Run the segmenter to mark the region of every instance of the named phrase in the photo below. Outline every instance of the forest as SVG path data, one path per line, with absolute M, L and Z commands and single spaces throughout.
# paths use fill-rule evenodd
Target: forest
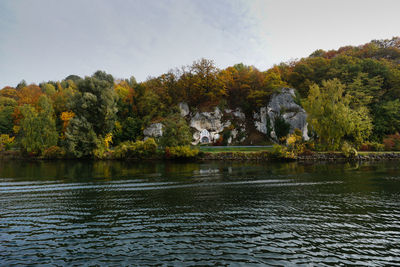
M 288 147 L 295 145 L 297 152 L 302 153 L 305 149 L 321 151 L 335 151 L 349 148 L 359 150 L 400 150 L 400 37 L 386 40 L 374 40 L 361 46 L 346 46 L 330 51 L 318 50 L 305 58 L 283 63 L 266 70 L 261 70 L 241 63 L 219 70 L 212 60 L 202 59 L 196 61 L 191 65 L 174 69 L 157 77 L 151 77 L 143 82 L 137 82 L 133 76 L 127 79 L 117 79 L 102 71 L 95 72 L 92 76 L 82 77 L 71 75 L 60 81 L 49 81 L 38 84 L 27 84 L 24 80 L 14 87 L 6 86 L 0 90 L 0 151 L 14 150 L 26 155 L 48 158 L 66 157 L 77 158 L 108 158 L 145 157 L 161 150 L 170 157 L 194 156 L 198 151 L 191 146 L 192 134 L 187 121 L 180 116 L 178 104 L 183 101 L 196 110 L 207 111 L 214 107 L 227 108 L 239 108 L 250 117 L 252 113 L 267 103 L 272 95 L 284 87 L 294 88 L 297 92 L 297 100 L 309 115 L 307 119 L 311 140 L 305 141 L 295 133 L 286 132 L 280 140 L 281 145 Z M 143 130 L 153 122 L 162 122 L 165 127 L 163 136 L 157 139 L 144 139 Z

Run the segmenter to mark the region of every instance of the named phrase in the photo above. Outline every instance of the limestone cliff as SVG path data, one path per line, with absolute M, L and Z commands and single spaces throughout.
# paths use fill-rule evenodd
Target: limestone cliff
M 290 124 L 290 134 L 297 128 L 302 131 L 304 139 L 308 140 L 307 127 L 307 115 L 304 109 L 300 105 L 295 102 L 295 91 L 291 88 L 283 88 L 280 93 L 274 94 L 269 102 L 265 106 L 260 108 L 258 112 L 254 112 L 252 117 L 247 117 L 240 108 L 234 110 L 228 109 L 221 110 L 216 106 L 212 112 L 191 111 L 187 103 L 182 102 L 178 105 L 182 117 L 185 117 L 193 132 L 193 144 L 206 143 L 214 143 L 218 141 L 222 135 L 227 139 L 227 144 L 236 143 L 241 143 L 249 137 L 249 130 L 245 127 L 249 123 L 253 123 L 255 130 L 268 136 L 272 141 L 277 141 L 276 135 L 274 129 L 275 121 L 277 117 L 283 118 L 285 122 Z M 163 125 L 159 122 L 151 125 L 144 130 L 145 137 L 158 137 L 162 136 Z

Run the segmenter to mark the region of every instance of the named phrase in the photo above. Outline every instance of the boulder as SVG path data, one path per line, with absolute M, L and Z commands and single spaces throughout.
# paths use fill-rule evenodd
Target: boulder
M 190 112 L 188 104 L 185 102 L 180 102 L 178 106 L 179 106 L 180 112 L 182 117 L 185 117 L 190 114 L 188 113 Z
M 143 135 L 144 133 L 145 138 L 154 137 L 161 137 L 163 134 L 163 124 L 161 123 L 155 123 L 151 124 L 146 128 L 143 131 Z

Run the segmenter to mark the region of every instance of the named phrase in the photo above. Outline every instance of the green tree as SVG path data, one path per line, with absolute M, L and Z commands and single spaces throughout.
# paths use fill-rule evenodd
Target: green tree
M 397 133 L 395 132 L 400 132 L 400 99 L 394 99 L 396 100 L 386 101 L 381 103 L 375 108 L 374 117 L 374 139 L 381 141 L 384 136 L 390 134 Z
M 82 117 L 75 117 L 71 119 L 68 125 L 67 132 L 65 133 L 67 142 L 66 141 L 67 150 L 77 158 L 88 157 L 92 156 L 93 152 L 97 147 L 98 138 L 95 132 L 91 123 L 87 121 L 86 117 L 80 116 Z
M 128 141 L 134 141 L 142 135 L 142 121 L 138 118 L 129 117 L 121 123 L 116 121 L 116 125 L 113 132 L 114 140 L 114 144 L 117 145 L 121 142 Z
M 13 118 L 14 108 L 16 107 L 17 103 L 14 99 L 0 96 L 0 134 L 7 134 L 11 135 L 13 132 Z
M 69 102 L 70 110 L 76 114 L 67 127 L 66 135 L 67 147 L 69 151 L 78 157 L 88 156 L 92 155 L 89 149 L 95 147 L 97 138 L 104 138 L 104 136 L 112 131 L 116 121 L 117 105 L 117 96 L 113 87 L 113 77 L 105 72 L 97 71 L 94 75 L 79 81 L 77 87 L 78 92 L 73 95 Z
M 371 122 L 365 109 L 353 110 L 350 107 L 351 96 L 344 94 L 345 86 L 337 79 L 332 80 L 322 81 L 322 88 L 315 84 L 310 87 L 309 94 L 304 104 L 304 107 L 308 114 L 308 121 L 313 129 L 316 133 L 321 144 L 324 148 L 333 150 L 338 149 L 343 139 L 346 135 L 354 139 L 358 144 L 369 136 L 372 127 Z M 362 134 L 360 131 L 364 131 Z
M 274 131 L 279 142 L 281 138 L 285 137 L 289 134 L 290 128 L 290 124 L 286 122 L 284 118 L 281 115 L 275 116 L 274 121 Z
M 37 111 L 30 105 L 25 104 L 25 105 L 21 107 L 21 113 L 23 117 L 21 121 L 20 138 L 20 143 L 22 147 L 26 152 L 41 153 L 46 149 L 57 144 L 58 136 L 55 123 L 54 116 L 54 112 L 51 104 L 49 100 L 46 96 L 41 96 L 38 103 L 39 111 Z
M 164 147 L 172 147 L 189 145 L 192 141 L 192 137 L 189 126 L 188 126 L 186 121 L 178 114 L 173 114 L 166 119 L 163 123 L 164 127 L 162 136 L 159 141 L 160 145 Z

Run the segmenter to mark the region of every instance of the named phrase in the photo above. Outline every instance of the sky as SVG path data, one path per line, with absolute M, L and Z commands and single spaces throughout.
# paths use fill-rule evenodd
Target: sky
M 224 68 L 239 63 L 255 66 L 261 70 L 265 70 L 274 65 L 307 56 L 317 49 L 331 50 L 346 45 L 360 45 L 375 39 L 390 39 L 394 36 L 400 36 L 400 0 L 394 0 L 278 0 L 96 0 L 0 0 L 0 88 L 7 86 L 16 86 L 23 78 L 28 83 L 38 83 L 50 80 L 60 80 L 71 74 L 82 76 L 92 75 L 96 70 L 103 70 L 111 74 L 116 78 L 128 78 L 133 76 L 140 82 L 151 76 L 157 76 L 174 68 L 192 64 L 194 60 L 204 58 L 213 60 L 218 68 Z

